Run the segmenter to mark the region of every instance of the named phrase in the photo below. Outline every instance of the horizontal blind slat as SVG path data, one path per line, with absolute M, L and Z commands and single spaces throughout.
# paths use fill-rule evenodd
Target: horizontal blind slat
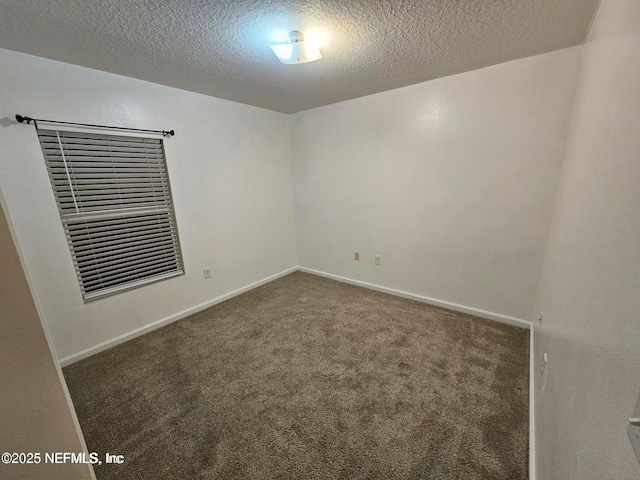
M 158 191 L 156 192 L 151 191 L 143 192 L 130 192 L 122 194 L 112 193 L 107 193 L 100 195 L 96 195 L 89 192 L 80 192 L 74 191 L 74 196 L 70 193 L 55 193 L 54 195 L 59 202 L 63 203 L 74 197 L 78 201 L 83 201 L 85 206 L 97 205 L 122 204 L 124 205 L 134 201 L 147 202 L 154 202 L 159 206 L 164 206 L 171 202 L 167 192 Z
M 83 285 L 87 290 L 87 287 L 91 288 L 96 286 L 101 287 L 111 286 L 118 283 L 141 279 L 147 276 L 154 275 L 161 272 L 166 272 L 177 269 L 174 263 L 173 265 L 145 265 L 136 271 L 130 271 L 119 274 L 112 275 L 101 280 L 92 280 L 85 283 L 83 280 Z
M 88 269 L 95 263 L 96 265 L 111 259 L 116 260 L 120 260 L 157 251 L 175 251 L 175 245 L 171 242 L 164 242 L 166 243 L 155 245 L 141 245 L 133 248 L 125 249 L 121 249 L 114 253 L 106 251 L 100 252 L 94 252 L 88 251 L 83 254 L 76 257 L 78 269 L 83 270 Z
M 166 196 L 160 195 L 139 196 L 91 199 L 82 195 L 78 195 L 74 198 L 82 211 L 85 208 L 94 207 L 115 208 L 119 205 L 131 207 L 133 203 L 148 205 L 168 205 L 169 201 Z M 63 205 L 71 199 L 69 195 L 68 197 L 58 197 L 59 204 Z
M 89 252 L 84 256 L 80 256 L 76 257 L 76 262 L 77 268 L 84 271 L 94 269 L 99 264 L 112 261 L 114 262 L 123 261 L 133 256 L 140 257 L 150 255 L 154 255 L 159 253 L 170 252 L 174 255 L 174 250 L 173 245 L 169 243 L 170 244 L 148 246 L 139 249 L 133 250 L 120 251 L 119 253 L 110 253 L 102 255 L 93 254 Z
M 70 229 L 68 232 L 69 238 L 75 242 L 93 238 L 100 238 L 119 234 L 123 231 L 135 232 L 145 230 L 155 230 L 161 227 L 171 228 L 171 224 L 161 221 L 161 219 L 150 219 L 145 221 L 120 223 L 113 223 L 109 225 L 93 225 L 89 227 Z
M 170 232 L 165 233 L 158 233 L 146 235 L 141 235 L 137 237 L 132 237 L 128 240 L 117 239 L 112 241 L 98 242 L 96 244 L 82 245 L 74 248 L 74 250 L 79 257 L 86 252 L 92 252 L 95 254 L 101 253 L 107 251 L 114 254 L 121 250 L 130 249 L 145 245 L 164 244 L 174 243 L 173 236 Z
M 161 151 L 157 150 L 132 149 L 115 151 L 103 150 L 93 150 L 89 148 L 69 150 L 65 148 L 64 151 L 65 155 L 70 162 L 82 162 L 87 163 L 95 161 L 96 163 L 111 160 L 116 164 L 139 163 L 147 162 L 151 165 L 160 165 L 162 158 Z M 54 164 L 61 161 L 62 152 L 58 149 L 49 148 L 44 151 L 46 162 Z
M 118 184 L 113 184 L 105 183 L 80 185 L 76 183 L 72 185 L 66 184 L 52 184 L 54 193 L 70 194 L 71 190 L 75 192 L 81 192 L 87 194 L 93 194 L 96 190 L 98 194 L 103 191 L 105 191 L 105 193 L 122 192 L 126 193 L 139 191 L 143 192 L 152 191 L 161 191 L 170 194 L 169 186 L 156 184 L 150 182 L 144 185 L 139 182 L 129 184 L 122 182 Z
M 162 150 L 159 144 L 110 141 L 107 143 L 99 141 L 101 140 L 89 139 L 64 138 L 64 136 L 60 138 L 64 148 L 70 151 L 79 149 L 90 150 L 136 151 L 145 150 L 158 152 Z M 56 138 L 50 137 L 50 138 L 41 140 L 41 145 L 44 150 L 59 150 L 59 145 Z
M 89 241 L 78 240 L 71 237 L 69 239 L 77 256 L 81 256 L 87 252 L 92 252 L 96 254 L 106 250 L 116 255 L 119 250 L 139 248 L 144 245 L 161 245 L 167 243 L 176 243 L 175 236 L 175 230 L 169 227 L 161 231 L 144 233 L 144 231 L 134 232 L 129 236 L 125 235 L 120 236 L 116 233 L 101 238 L 89 239 Z
M 161 144 L 161 139 L 157 138 L 144 137 L 140 136 L 128 136 L 112 135 L 89 133 L 64 131 L 45 129 L 38 129 L 39 138 L 46 140 L 47 139 L 56 138 L 57 133 L 59 133 L 61 138 L 69 141 L 73 139 L 93 139 L 103 143 L 105 142 L 112 141 L 138 143 L 142 143 Z
M 83 188 L 89 188 L 95 186 L 113 187 L 114 183 L 112 179 L 104 179 L 100 182 L 101 178 L 93 179 L 90 178 L 86 179 L 81 179 L 75 178 L 73 183 L 74 187 Z M 162 185 L 165 183 L 161 180 L 157 179 L 161 177 L 152 177 L 146 178 L 135 177 L 124 177 L 118 178 L 118 185 L 123 185 L 143 183 L 149 184 Z M 70 187 L 67 181 L 54 182 L 52 177 L 52 184 L 62 188 L 63 187 L 70 188 Z
M 136 272 L 140 267 L 142 259 L 145 265 L 160 265 L 158 264 L 173 265 L 175 262 L 175 257 L 166 253 L 165 255 L 150 255 L 136 259 L 129 259 L 129 261 L 122 262 L 106 263 L 99 265 L 92 269 L 86 269 L 82 274 L 83 283 L 87 283 L 96 280 L 103 280 L 111 276 L 120 275 L 126 272 Z
M 136 228 L 132 227 L 115 231 L 103 231 L 99 233 L 91 233 L 82 236 L 76 235 L 69 235 L 76 249 L 80 249 L 83 245 L 92 245 L 96 246 L 100 243 L 107 241 L 117 240 L 131 238 L 143 235 L 147 236 L 160 233 L 171 233 L 174 231 L 169 224 L 155 229 L 150 229 L 146 226 Z
M 61 217 L 64 224 L 73 224 L 100 221 L 107 219 L 113 219 L 125 217 L 130 218 L 136 217 L 141 214 L 150 215 L 167 215 L 169 220 L 173 221 L 172 210 L 166 205 L 155 205 L 145 207 L 125 208 L 102 210 L 98 212 L 64 213 Z
M 155 169 L 164 170 L 164 166 L 159 159 L 159 161 L 147 161 L 147 159 L 143 159 L 139 161 L 133 159 L 130 161 L 127 159 L 118 159 L 121 161 L 117 161 L 112 159 L 109 162 L 96 160 L 97 161 L 90 161 L 79 159 L 74 159 L 73 162 L 69 161 L 67 162 L 75 171 L 79 168 L 107 168 L 124 169 L 138 167 L 136 168 Z M 49 163 L 49 168 L 54 171 L 58 169 L 64 168 L 64 162 L 61 160 L 51 160 Z
M 126 222 L 127 225 L 136 226 L 141 226 L 146 225 L 153 226 L 159 224 L 166 224 L 169 220 L 166 213 L 152 213 L 142 215 L 95 220 L 68 222 L 68 232 L 72 235 L 80 234 L 80 232 L 99 232 L 103 230 L 112 230 L 114 227 Z
M 72 175 L 72 182 L 76 179 L 86 180 L 91 179 L 104 179 L 112 182 L 123 178 L 127 179 L 144 178 L 152 179 L 156 181 L 162 182 L 166 176 L 165 172 L 159 171 L 150 171 L 141 176 L 139 172 L 94 172 L 76 173 L 70 172 Z M 63 180 L 63 173 L 51 172 L 51 177 L 57 180 Z
M 67 166 L 70 172 L 78 176 L 86 176 L 90 174 L 95 177 L 99 177 L 106 174 L 108 179 L 117 174 L 137 174 L 145 182 L 147 178 L 160 179 L 155 181 L 166 182 L 166 166 L 159 164 L 134 162 L 118 163 L 96 162 L 94 166 L 85 161 L 74 163 L 67 159 Z M 61 174 L 65 167 L 64 161 L 56 161 L 50 162 L 47 166 L 50 176 L 56 177 Z
M 115 287 L 103 288 L 94 293 L 85 292 L 81 285 L 81 290 L 86 301 L 90 301 L 140 287 L 145 285 L 184 274 L 184 270 L 180 269 L 175 271 L 153 275 L 141 280 L 137 280 L 116 285 Z

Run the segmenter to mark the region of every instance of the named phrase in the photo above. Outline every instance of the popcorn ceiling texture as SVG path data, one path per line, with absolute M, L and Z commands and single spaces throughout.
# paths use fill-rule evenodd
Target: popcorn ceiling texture
M 358 0 L 346 2 L 342 0 L 224 0 L 218 1 L 186 0 L 121 0 L 113 2 L 94 0 L 3 0 L 0 18 L 0 47 L 128 76 L 282 112 L 291 113 L 508 61 L 577 45 L 584 42 L 599 0 Z M 281 65 L 269 48 L 275 31 L 308 30 L 313 28 L 325 32 L 327 39 L 321 49 L 324 59 L 301 65 Z

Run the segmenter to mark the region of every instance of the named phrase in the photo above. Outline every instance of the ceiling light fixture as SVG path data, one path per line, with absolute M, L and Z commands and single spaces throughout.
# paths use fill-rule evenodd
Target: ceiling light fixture
M 295 64 L 311 62 L 322 58 L 319 49 L 317 40 L 305 40 L 304 34 L 299 31 L 293 31 L 288 34 L 289 39 L 289 43 L 274 45 L 269 45 L 282 64 Z

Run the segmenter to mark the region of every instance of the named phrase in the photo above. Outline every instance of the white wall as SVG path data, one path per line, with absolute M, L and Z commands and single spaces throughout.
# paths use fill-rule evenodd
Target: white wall
M 627 419 L 632 413 L 640 387 L 640 2 L 636 0 L 603 0 L 585 47 L 576 102 L 559 189 L 539 303 L 544 312 L 543 326 L 535 332 L 535 369 L 537 373 L 543 352 L 549 353 L 545 388 L 536 372 L 536 431 L 537 471 L 539 480 L 567 480 L 640 479 L 640 468 L 626 435 Z
M 1 452 L 64 452 L 80 453 L 86 450 L 59 367 L 54 359 L 42 324 L 35 306 L 16 246 L 13 240 L 5 213 L 3 200 L 0 194 L 0 338 L 2 342 L 0 349 L 0 406 L 0 448 Z M 47 464 L 43 457 L 40 464 L 0 464 L 0 477 L 6 480 L 13 479 L 42 478 L 57 480 L 95 479 L 92 469 L 88 464 Z
M 552 211 L 553 198 L 563 155 L 563 145 L 571 113 L 581 49 L 577 47 L 507 63 L 307 111 L 291 116 L 293 141 L 299 262 L 304 267 L 531 321 Z M 382 255 L 382 267 L 373 266 L 373 255 Z M 361 252 L 361 262 L 353 261 L 353 252 Z
M 49 328 L 58 358 L 64 358 L 297 265 L 296 254 L 289 123 L 286 115 L 137 80 L 8 51 L 0 49 L 0 182 L 34 286 L 35 294 Z M 82 300 L 34 127 L 11 122 L 16 113 L 35 117 L 152 129 L 175 129 L 176 136 L 165 141 L 168 165 L 186 271 L 186 275 L 85 305 Z M 203 280 L 202 267 L 212 267 L 212 280 Z

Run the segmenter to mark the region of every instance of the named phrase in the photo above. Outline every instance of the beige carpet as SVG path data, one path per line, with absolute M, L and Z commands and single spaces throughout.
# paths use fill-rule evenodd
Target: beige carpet
M 95 468 L 98 479 L 410 479 L 520 480 L 528 478 L 528 331 L 298 272 L 63 369 L 90 452 L 124 454 L 124 465 L 100 465 Z

